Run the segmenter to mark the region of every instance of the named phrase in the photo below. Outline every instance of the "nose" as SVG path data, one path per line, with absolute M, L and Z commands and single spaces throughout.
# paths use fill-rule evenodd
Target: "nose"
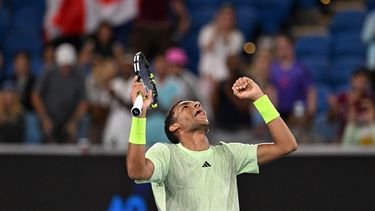
M 201 107 L 201 105 L 199 101 L 195 101 L 194 106 L 194 108 Z

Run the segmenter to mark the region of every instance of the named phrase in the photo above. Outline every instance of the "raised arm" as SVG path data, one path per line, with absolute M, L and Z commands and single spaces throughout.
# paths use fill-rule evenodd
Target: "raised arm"
M 147 180 L 151 178 L 154 168 L 153 163 L 145 157 L 145 128 L 141 125 L 145 126 L 146 116 L 147 110 L 151 103 L 152 96 L 151 91 L 147 94 L 147 98 L 144 102 L 140 118 L 133 117 L 132 124 L 131 134 L 129 138 L 129 145 L 126 158 L 126 165 L 129 178 L 136 180 Z M 142 83 L 136 81 L 137 76 L 133 79 L 131 94 L 133 104 L 139 92 L 141 92 L 145 97 L 145 89 Z
M 290 153 L 297 149 L 297 143 L 293 135 L 288 127 L 285 123 L 279 116 L 275 109 L 272 110 L 273 106 L 256 83 L 251 79 L 246 77 L 242 77 L 237 80 L 233 85 L 232 90 L 236 96 L 242 99 L 247 99 L 259 104 L 259 100 L 264 101 L 264 105 L 260 105 L 262 108 L 257 107 L 262 115 L 269 115 L 264 119 L 269 122 L 267 123 L 270 133 L 274 140 L 274 143 L 266 144 L 260 144 L 258 147 L 257 154 L 258 164 L 263 164 L 281 157 Z M 266 114 L 262 113 L 266 111 Z

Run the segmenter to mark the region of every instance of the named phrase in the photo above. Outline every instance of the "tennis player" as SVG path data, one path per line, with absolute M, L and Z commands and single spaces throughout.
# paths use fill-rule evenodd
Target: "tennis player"
M 207 136 L 209 124 L 205 111 L 197 101 L 184 100 L 177 103 L 170 110 L 165 121 L 165 131 L 172 144 L 156 143 L 145 153 L 146 112 L 151 102 L 151 91 L 148 95 L 148 99 L 144 102 L 140 118 L 133 118 L 129 140 L 129 144 L 127 156 L 127 169 L 129 177 L 139 183 L 146 182 L 151 182 L 154 196 L 158 209 L 162 211 L 171 210 L 171 211 L 188 210 L 194 211 L 223 210 L 228 211 L 239 210 L 239 205 L 236 176 L 243 173 L 259 173 L 258 166 L 286 155 L 296 150 L 297 146 L 296 140 L 268 98 L 254 81 L 246 77 L 241 77 L 234 83 L 232 88 L 235 96 L 252 102 L 264 119 L 274 140 L 274 143 L 253 145 L 238 143 L 221 143 L 215 146 L 210 145 Z M 132 86 L 131 96 L 134 102 L 138 92 L 145 92 L 144 85 L 134 80 Z

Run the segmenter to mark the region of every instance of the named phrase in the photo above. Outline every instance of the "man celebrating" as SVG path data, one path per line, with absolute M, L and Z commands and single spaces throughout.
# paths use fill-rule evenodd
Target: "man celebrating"
M 151 182 L 155 199 L 158 209 L 163 211 L 168 210 L 203 210 L 239 210 L 239 205 L 236 176 L 243 173 L 259 173 L 258 165 L 265 163 L 295 151 L 297 147 L 296 140 L 268 98 L 254 81 L 246 77 L 237 79 L 232 88 L 234 95 L 240 98 L 252 101 L 264 119 L 274 139 L 274 143 L 254 145 L 235 143 L 221 143 L 215 146 L 209 145 L 207 135 L 209 123 L 205 112 L 198 101 L 180 101 L 172 107 L 165 121 L 165 131 L 172 144 L 164 144 L 158 143 L 149 149 L 145 155 L 145 143 L 146 113 L 151 101 L 151 92 L 147 94 L 148 98 L 144 103 L 140 118 L 133 117 L 127 156 L 127 168 L 129 177 L 140 182 Z M 132 94 L 133 103 L 139 91 L 145 93 L 143 85 L 135 79 L 132 85 Z

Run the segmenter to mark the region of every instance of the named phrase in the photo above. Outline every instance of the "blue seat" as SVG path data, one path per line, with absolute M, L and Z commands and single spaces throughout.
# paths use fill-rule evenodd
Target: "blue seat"
M 360 67 L 364 66 L 365 64 L 363 60 L 357 58 L 353 58 L 351 59 L 335 60 L 333 64 L 330 72 L 329 77 L 334 87 L 341 84 L 348 83 L 353 72 Z
M 353 10 L 355 11 L 347 11 L 337 12 L 334 16 L 331 24 L 330 29 L 332 33 L 337 34 L 343 32 L 351 32 L 349 31 L 356 32 L 360 32 L 365 18 L 365 12 L 363 11 Z
M 180 45 L 186 52 L 188 56 L 189 54 L 189 63 L 187 66 L 193 73 L 198 74 L 198 70 L 197 66 L 199 58 L 198 38 L 198 32 L 194 32 L 196 33 L 190 33 L 181 41 Z
M 206 25 L 207 24 L 211 21 L 213 20 L 215 14 L 217 9 L 213 7 L 207 7 L 203 8 L 197 8 L 196 10 L 192 11 L 190 15 L 191 19 L 191 30 L 194 32 L 196 32 L 200 30 L 202 26 Z
M 0 7 L 0 46 L 2 46 L 3 41 L 8 30 L 9 24 L 9 19 L 10 19 L 9 15 L 9 11 L 5 8 Z
M 328 59 L 325 57 L 320 57 L 314 56 L 316 57 L 308 57 L 300 58 L 300 59 L 305 66 L 306 64 L 306 66 L 313 78 L 315 82 L 317 82 L 322 83 L 327 82 L 327 76 L 330 64 Z
M 301 9 L 307 10 L 317 8 L 318 4 L 318 1 L 316 0 L 297 0 L 297 6 L 300 10 Z
M 222 4 L 222 1 L 220 0 L 204 0 L 206 1 L 198 0 L 188 0 L 186 1 L 185 2 L 187 7 L 190 12 L 193 12 L 195 10 L 199 10 L 200 8 L 209 7 L 213 7 L 215 8 Z
M 332 38 L 333 42 L 333 55 L 332 55 L 334 59 L 338 57 L 349 56 L 355 56 L 362 57 L 364 58 L 366 54 L 366 47 L 361 40 L 360 35 L 361 34 L 355 33 L 341 33 L 340 35 L 336 35 L 336 36 Z
M 237 7 L 236 10 L 236 21 L 237 27 L 243 32 L 247 40 L 252 40 L 253 37 L 252 36 L 257 25 L 257 16 L 256 11 L 251 7 L 247 7 L 243 6 L 241 7 Z
M 321 113 L 327 111 L 329 107 L 328 101 L 328 97 L 333 93 L 333 91 L 328 85 L 320 83 L 318 83 L 317 85 L 316 83 L 317 97 L 317 113 Z
M 296 52 L 299 57 L 313 56 L 317 56 L 328 57 L 330 53 L 330 42 L 329 37 L 325 36 L 321 36 L 315 35 L 317 36 L 306 36 L 298 38 L 295 45 Z
M 225 2 L 230 2 L 231 3 L 237 7 L 247 7 L 251 6 L 250 7 L 254 6 L 254 2 L 257 0 L 230 0 L 232 1 L 227 1 Z M 222 1 L 224 2 L 226 1 L 224 0 Z
M 44 14 L 42 10 L 35 10 L 31 8 L 25 8 L 23 9 L 16 9 L 13 14 L 12 19 L 12 28 L 17 29 L 21 29 L 27 31 L 35 31 L 39 32 L 42 30 L 43 22 L 43 16 Z
M 369 11 L 370 11 L 375 9 L 375 0 L 367 0 L 366 2 L 367 8 L 366 6 L 368 12 Z
M 266 34 L 274 35 L 280 32 L 281 26 L 287 19 L 288 18 L 292 8 L 292 5 L 293 1 L 291 0 L 282 0 L 284 1 L 276 0 L 254 0 L 254 6 L 258 14 L 258 18 L 260 23 L 261 31 L 261 33 Z

